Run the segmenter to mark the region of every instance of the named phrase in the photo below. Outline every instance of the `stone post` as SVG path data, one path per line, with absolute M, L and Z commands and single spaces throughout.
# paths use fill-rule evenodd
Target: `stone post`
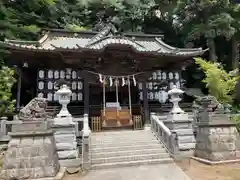
M 90 169 L 91 164 L 89 163 L 91 163 L 90 156 L 90 139 L 91 131 L 89 127 L 88 118 L 88 114 L 84 114 L 82 134 L 82 163 L 83 169 L 87 170 Z
M 240 157 L 239 150 L 240 152 L 240 145 L 239 134 L 237 131 L 235 122 L 230 119 L 224 112 L 224 108 L 219 104 L 214 104 L 212 100 L 206 98 L 201 100 L 202 109 L 201 107 L 199 114 L 199 122 L 197 123 L 196 142 L 195 156 L 199 158 L 211 161 L 222 161 L 239 159 Z
M 6 117 L 1 117 L 1 135 L 0 133 L 1 137 L 7 135 L 6 122 L 8 118 Z

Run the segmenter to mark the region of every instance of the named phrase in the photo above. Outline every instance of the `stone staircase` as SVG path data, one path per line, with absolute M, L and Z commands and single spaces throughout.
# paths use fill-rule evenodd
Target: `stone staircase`
M 154 135 L 151 131 L 143 130 L 134 131 L 132 130 L 123 130 L 121 131 L 112 131 L 97 133 L 93 133 L 91 136 L 91 145 L 90 149 L 92 169 L 98 169 L 114 167 L 129 166 L 149 164 L 169 163 L 174 161 L 166 151 L 164 147 Z

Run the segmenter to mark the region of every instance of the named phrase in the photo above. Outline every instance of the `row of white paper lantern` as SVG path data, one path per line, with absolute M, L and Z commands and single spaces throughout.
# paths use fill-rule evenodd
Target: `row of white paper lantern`
M 158 80 L 156 79 L 160 80 L 162 79 L 164 80 L 169 78 L 170 79 L 178 79 L 176 80 L 180 79 L 179 73 L 177 72 L 173 73 L 175 72 L 170 72 L 168 73 L 160 71 L 156 71 L 158 72 L 153 72 L 152 75 L 153 76 L 148 79 L 151 80 Z M 168 74 L 168 78 L 167 76 Z
M 158 89 L 157 85 L 158 85 L 162 82 L 157 83 L 157 82 L 152 83 L 154 82 L 150 82 L 148 83 L 147 84 L 147 88 L 151 90 L 157 90 Z M 174 84 L 178 87 L 176 88 L 180 88 L 180 86 L 181 86 L 179 81 L 175 82 L 177 83 L 171 82 L 170 81 L 169 85 L 170 90 L 172 88 Z M 142 83 L 138 83 L 138 86 L 141 91 L 143 87 L 141 86 L 143 86 Z M 164 88 L 163 86 L 162 89 L 167 89 L 167 87 Z
M 44 79 L 45 77 L 45 73 L 47 73 L 47 77 L 45 78 L 52 79 L 59 79 L 59 78 L 63 79 L 67 78 L 65 79 L 81 79 L 81 77 L 77 76 L 77 71 L 72 70 L 74 71 L 68 70 L 70 71 L 59 70 L 61 71 L 55 70 L 56 71 L 52 70 L 48 70 L 44 71 L 45 70 L 39 70 L 38 72 L 38 76 L 40 79 Z
M 156 92 L 148 92 L 147 99 L 150 100 L 157 100 L 161 102 L 161 103 L 165 103 L 167 101 L 168 97 L 168 93 L 165 91 L 160 91 Z M 139 95 L 140 100 L 143 100 L 143 92 L 140 92 Z
M 47 98 L 48 101 L 57 101 L 58 99 L 57 95 L 52 93 L 49 93 L 45 94 L 41 92 L 39 94 L 38 92 L 38 97 L 41 98 Z M 80 91 L 79 93 L 72 93 L 71 98 L 72 101 L 78 101 L 76 100 L 81 101 L 83 100 L 83 95 Z
M 52 81 L 47 82 L 39 81 L 38 84 L 38 89 L 41 90 L 45 89 L 46 86 L 48 88 L 46 89 L 53 90 L 51 89 L 57 90 L 58 88 L 56 87 L 56 83 L 54 82 L 50 82 Z M 77 82 L 75 81 L 71 83 L 71 89 L 74 90 L 78 90 L 76 89 L 81 90 L 83 89 L 83 83 L 80 81 Z

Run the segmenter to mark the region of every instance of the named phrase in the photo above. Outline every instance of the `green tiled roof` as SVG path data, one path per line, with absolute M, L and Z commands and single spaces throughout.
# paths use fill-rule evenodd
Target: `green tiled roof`
M 98 32 L 67 32 L 60 30 L 50 30 L 38 41 L 25 41 L 5 40 L 2 44 L 9 48 L 27 50 L 38 51 L 47 51 L 80 50 L 84 49 L 95 50 L 103 50 L 107 47 L 112 45 L 129 46 L 134 50 L 138 52 L 151 52 L 164 55 L 185 56 L 194 56 L 201 55 L 207 50 L 202 50 L 202 48 L 192 48 L 190 49 L 173 47 L 163 42 L 161 35 L 134 34 L 129 34 L 115 35 L 112 29 L 112 26 L 106 26 L 102 31 Z

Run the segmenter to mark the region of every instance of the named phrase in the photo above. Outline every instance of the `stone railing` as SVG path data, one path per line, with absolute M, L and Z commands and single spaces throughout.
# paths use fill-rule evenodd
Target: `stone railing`
M 15 120 L 11 120 L 11 121 L 6 117 L 1 117 L 0 120 L 0 149 L 4 149 L 3 150 L 7 149 L 8 142 L 10 141 L 10 136 L 8 134 L 12 129 L 12 125 L 17 124 L 21 124 L 22 122 L 23 121 Z
M 152 130 L 161 141 L 164 145 L 168 151 L 170 153 L 171 157 L 175 158 L 179 153 L 178 143 L 177 134 L 177 133 L 170 131 L 170 130 L 159 118 L 156 114 L 157 113 L 151 113 L 150 120 L 151 118 L 151 128 Z

